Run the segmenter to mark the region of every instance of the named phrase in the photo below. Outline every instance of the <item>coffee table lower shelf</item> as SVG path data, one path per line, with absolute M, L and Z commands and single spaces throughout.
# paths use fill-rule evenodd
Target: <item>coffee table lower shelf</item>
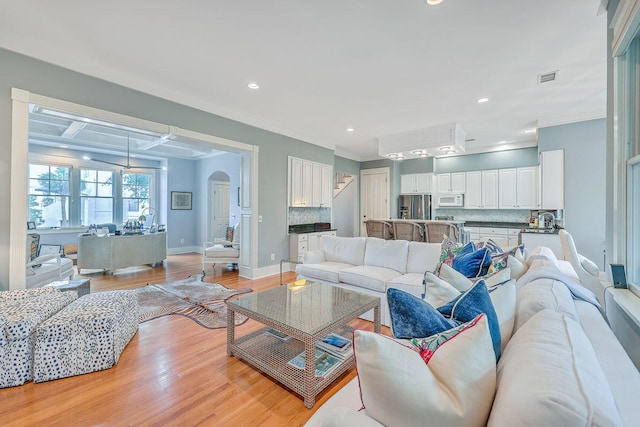
M 292 359 L 306 349 L 304 343 L 293 338 L 287 341 L 271 336 L 266 333 L 270 328 L 266 327 L 238 338 L 228 348 L 230 354 L 249 363 L 254 367 L 281 383 L 302 396 L 306 396 L 304 369 L 297 368 L 288 363 Z M 314 397 L 352 366 L 354 361 L 353 354 L 347 357 L 325 377 L 314 377 Z M 351 340 L 352 328 L 346 326 L 339 333 Z M 305 398 L 305 405 L 309 408 L 313 407 L 314 403 Z

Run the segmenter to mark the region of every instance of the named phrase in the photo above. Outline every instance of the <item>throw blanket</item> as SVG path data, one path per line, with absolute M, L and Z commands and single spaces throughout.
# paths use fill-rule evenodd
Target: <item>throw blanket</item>
M 566 285 L 573 297 L 590 303 L 596 306 L 601 312 L 602 310 L 601 306 L 593 292 L 576 282 L 571 278 L 560 271 L 557 267 L 550 263 L 544 261 L 543 266 L 535 268 L 531 268 L 517 280 L 516 285 L 518 289 L 537 279 L 551 279 L 561 282 Z

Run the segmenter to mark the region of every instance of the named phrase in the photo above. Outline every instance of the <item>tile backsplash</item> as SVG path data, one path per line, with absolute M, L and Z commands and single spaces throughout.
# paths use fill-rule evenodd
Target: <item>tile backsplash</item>
M 318 222 L 331 222 L 331 208 L 310 208 L 288 207 L 289 225 L 310 224 Z

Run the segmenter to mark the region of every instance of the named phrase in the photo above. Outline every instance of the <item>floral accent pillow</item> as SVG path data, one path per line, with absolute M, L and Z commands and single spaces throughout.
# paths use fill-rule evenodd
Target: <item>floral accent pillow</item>
M 480 314 L 471 321 L 448 330 L 425 338 L 414 338 L 410 341 L 416 348 L 424 362 L 428 364 L 438 347 L 467 329 L 476 325 L 481 317 L 486 315 Z

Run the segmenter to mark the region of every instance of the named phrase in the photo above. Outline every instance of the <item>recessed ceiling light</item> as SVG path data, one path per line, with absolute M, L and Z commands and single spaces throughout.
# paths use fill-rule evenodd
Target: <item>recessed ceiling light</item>
M 258 84 L 254 82 L 251 82 L 247 85 L 249 89 L 255 90 L 259 89 L 259 85 Z
M 485 103 L 489 101 L 489 98 L 483 97 L 484 98 L 480 98 L 476 101 L 479 103 Z
M 501 140 L 503 141 L 499 141 L 498 144 L 504 144 L 508 141 L 505 140 Z
M 536 133 L 536 129 L 535 128 L 531 128 L 529 129 L 525 129 L 523 132 L 523 133 L 528 134 Z
M 67 145 L 59 145 L 59 148 L 65 148 L 65 149 L 70 147 Z
M 348 132 L 354 132 L 355 129 L 351 127 L 350 127 L 345 130 Z
M 440 4 L 443 0 L 426 0 L 426 3 L 429 5 L 436 5 Z

